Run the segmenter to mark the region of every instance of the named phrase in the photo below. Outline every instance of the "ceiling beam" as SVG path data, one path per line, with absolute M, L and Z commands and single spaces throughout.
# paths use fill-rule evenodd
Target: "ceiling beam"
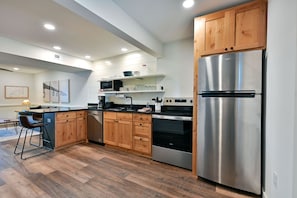
M 163 44 L 143 28 L 132 18 L 111 0 L 104 1 L 84 0 L 54 0 L 55 2 L 77 14 L 81 16 L 87 20 L 121 38 L 129 43 L 146 52 L 156 57 L 161 57 L 163 49 Z
M 23 65 L 43 67 L 43 66 L 48 69 L 58 66 L 63 66 L 71 70 L 72 67 L 74 71 L 92 70 L 93 66 L 91 62 L 64 54 L 58 53 L 45 49 L 30 45 L 14 40 L 2 37 L 0 37 L 0 59 L 2 64 L 8 64 Z M 10 62 L 7 60 L 11 59 Z

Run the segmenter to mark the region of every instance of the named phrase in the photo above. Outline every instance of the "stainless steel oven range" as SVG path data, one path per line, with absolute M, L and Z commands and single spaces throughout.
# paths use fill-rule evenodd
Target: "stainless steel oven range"
M 153 135 L 152 156 L 153 160 L 162 162 L 166 163 L 187 169 L 192 169 L 192 113 L 193 109 L 192 98 L 188 97 L 183 98 L 164 98 L 164 102 L 160 113 L 154 113 L 152 116 L 152 131 Z

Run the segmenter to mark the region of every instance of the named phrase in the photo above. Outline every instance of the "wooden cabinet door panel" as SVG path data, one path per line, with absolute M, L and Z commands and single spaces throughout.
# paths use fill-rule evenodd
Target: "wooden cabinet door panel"
M 56 124 L 55 133 L 56 134 L 55 141 L 56 139 L 55 143 L 56 147 L 62 146 L 76 142 L 77 137 L 76 134 L 76 119 L 69 119 L 67 120 L 62 120 L 56 121 Z
M 118 123 L 118 146 L 123 148 L 130 149 L 132 148 L 132 123 L 131 121 L 127 121 L 119 120 Z
M 65 137 L 64 142 L 65 140 L 66 144 L 68 144 L 76 142 L 77 138 L 77 126 L 76 119 L 68 119 L 66 122 L 66 128 L 67 128 L 65 132 Z
M 133 114 L 133 121 L 136 122 L 134 121 L 139 122 L 146 122 L 151 123 L 152 116 L 150 115 L 152 114 L 146 114 L 137 113 Z
M 194 43 L 195 57 L 206 55 L 222 53 L 248 49 L 261 48 L 265 48 L 266 44 L 266 2 L 258 0 L 260 1 L 255 1 L 245 4 L 228 9 L 209 14 L 196 18 L 194 22 L 195 26 Z
M 150 156 L 151 152 L 151 142 L 149 138 L 142 137 L 138 136 L 134 136 L 133 141 L 134 150 L 145 154 L 149 154 Z
M 65 144 L 64 139 L 65 139 L 64 135 L 65 137 L 65 132 L 67 128 L 66 127 L 66 120 L 62 120 L 64 121 L 56 121 L 55 130 L 55 145 L 56 147 L 63 146 Z
M 148 123 L 134 122 L 133 131 L 134 131 L 134 135 L 142 136 L 151 137 L 151 124 Z
M 115 120 L 105 119 L 104 120 L 104 143 L 112 145 L 117 146 L 118 137 L 117 134 L 117 124 Z
M 78 117 L 77 120 L 77 141 L 87 140 L 86 139 L 86 117 Z
M 235 29 L 235 43 L 236 49 L 254 48 L 259 47 L 265 47 L 266 43 L 266 7 L 264 3 L 258 4 L 260 3 L 256 4 L 252 4 L 249 6 L 240 8 L 240 9 L 235 10 L 235 22 L 236 20 Z
M 212 16 L 210 16 L 206 18 L 205 23 L 205 51 L 213 51 L 218 50 L 223 51 L 226 46 L 225 43 L 225 39 L 226 37 L 225 32 L 226 34 L 225 28 L 228 28 L 226 27 L 225 26 L 225 17 L 224 13 L 219 13 Z
M 117 115 L 117 120 L 125 120 L 132 121 L 132 113 L 117 113 L 116 117 Z
M 57 113 L 56 115 L 56 119 L 59 120 L 64 120 L 72 118 L 76 118 L 76 113 L 74 112 L 65 112 L 61 113 Z

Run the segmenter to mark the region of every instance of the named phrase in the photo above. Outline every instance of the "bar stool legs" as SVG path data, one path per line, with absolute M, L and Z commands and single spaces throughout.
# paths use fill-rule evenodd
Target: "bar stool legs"
M 44 154 L 53 150 L 53 145 L 47 130 L 45 126 L 42 122 L 34 123 L 30 123 L 26 115 L 21 115 L 20 118 L 20 122 L 23 127 L 20 132 L 14 151 L 14 154 L 21 154 L 21 159 L 25 159 Z M 36 128 L 40 128 L 40 132 L 38 136 L 38 144 L 36 144 L 32 143 L 33 130 Z M 25 147 L 28 133 L 29 130 L 31 130 L 31 134 L 29 139 L 29 143 L 27 143 L 31 148 L 25 151 Z M 25 133 L 23 142 L 22 146 L 20 143 L 20 138 L 24 131 Z M 28 152 L 32 152 L 31 155 L 27 156 L 28 157 L 23 157 L 23 154 Z M 21 150 L 22 151 L 17 151 L 19 146 L 21 146 Z M 44 146 L 44 142 L 45 143 L 50 147 Z M 44 136 L 45 137 L 47 138 L 45 140 Z M 38 152 L 36 151 L 34 150 L 38 150 Z

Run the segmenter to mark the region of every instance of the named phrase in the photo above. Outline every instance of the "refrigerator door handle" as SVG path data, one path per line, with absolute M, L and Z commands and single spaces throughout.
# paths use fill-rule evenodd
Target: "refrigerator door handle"
M 254 90 L 247 90 L 243 91 L 205 91 L 200 94 L 203 97 L 241 97 L 254 98 L 256 94 Z

